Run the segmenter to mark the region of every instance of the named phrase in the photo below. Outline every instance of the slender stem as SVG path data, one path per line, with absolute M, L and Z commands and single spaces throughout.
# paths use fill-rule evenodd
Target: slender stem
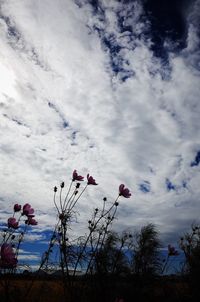
M 25 292 L 24 298 L 26 298 L 31 290 L 33 285 L 34 281 L 37 280 L 37 276 L 38 277 L 41 270 L 45 263 L 48 261 L 51 248 L 52 248 L 52 243 L 53 245 L 56 241 L 56 237 L 55 237 L 57 230 L 60 221 L 58 221 L 54 229 L 53 235 L 52 235 L 47 252 L 46 251 L 44 259 L 42 259 L 41 263 L 37 271 L 36 275 L 35 275 L 27 289 L 26 294 Z M 53 240 L 51 239 L 54 238 Z
M 62 201 L 62 186 L 60 189 L 60 199 L 59 197 L 60 201 L 60 206 L 61 212 L 63 212 Z
M 25 225 L 24 231 L 20 234 L 20 236 L 17 247 L 16 252 L 16 258 L 18 255 L 20 246 L 25 234 L 27 230 L 28 225 Z
M 169 253 L 166 259 L 165 263 L 161 272 L 161 274 L 164 274 L 164 272 L 168 263 L 169 257 Z
M 72 205 L 73 205 L 75 197 L 76 197 L 75 192 L 74 191 L 74 196 L 73 197 L 68 205 L 68 212 L 70 213 L 73 207 Z
M 67 209 L 68 208 L 70 203 L 71 203 L 71 199 L 75 196 L 76 188 L 75 188 L 73 192 L 65 205 L 64 210 L 65 213 Z
M 70 203 L 70 208 L 71 206 L 70 211 L 73 209 L 77 202 L 80 198 L 86 189 L 88 185 L 87 183 L 86 185 L 78 197 L 74 202 L 73 206 L 72 207 Z
M 58 214 L 60 214 L 60 212 L 58 206 L 57 207 L 55 196 L 56 198 L 56 191 L 54 194 L 54 198 L 53 201 L 54 199 L 54 204 L 57 210 Z
M 92 253 L 89 261 L 85 275 L 87 275 L 89 270 L 91 266 L 92 261 L 96 255 L 96 254 L 100 240 L 100 239 L 102 235 L 102 234 L 100 231 L 99 234 L 97 242 L 95 247 L 94 250 L 92 245 Z
M 72 187 L 73 179 L 70 184 L 69 188 L 64 201 L 63 208 L 64 210 L 65 208 L 66 202 L 69 194 L 71 190 L 71 185 Z
M 90 233 L 89 233 L 84 245 L 78 256 L 78 258 L 75 265 L 73 275 L 74 276 L 76 272 L 77 267 L 82 256 L 84 252 L 90 238 L 93 232 L 96 228 L 96 227 L 100 220 L 106 216 L 112 209 L 115 205 L 117 209 L 116 203 L 119 197 L 119 194 L 118 196 L 114 202 L 111 206 L 105 213 L 103 211 L 102 213 L 95 223 L 94 222 L 94 226 L 90 229 Z M 116 213 L 116 208 L 115 211 Z

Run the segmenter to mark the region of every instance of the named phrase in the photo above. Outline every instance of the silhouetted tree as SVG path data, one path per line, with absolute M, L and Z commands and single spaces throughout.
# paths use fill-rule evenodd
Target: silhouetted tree
M 141 228 L 142 229 L 134 234 L 133 243 L 133 273 L 142 275 L 149 274 L 154 274 L 159 272 L 161 268 L 161 262 L 159 259 L 159 249 L 161 246 L 161 241 L 160 241 L 158 232 L 154 224 L 149 223 L 145 226 Z
M 199 288 L 199 284 L 200 266 L 200 227 L 197 225 L 192 225 L 191 230 L 191 231 L 184 234 L 184 235 L 180 240 L 180 247 L 183 251 L 185 256 L 185 268 L 184 273 L 186 273 L 189 277 L 190 284 L 191 286 L 191 290 L 193 297 L 195 300 L 199 300 L 200 296 Z
M 196 225 L 193 225 L 191 231 L 184 234 L 180 241 L 180 247 L 183 251 L 185 256 L 186 264 L 185 268 L 185 272 L 196 277 L 199 275 L 200 271 L 200 227 Z
M 97 252 L 95 258 L 95 272 L 101 275 L 114 274 L 118 275 L 125 274 L 129 271 L 128 259 L 124 252 L 124 248 L 126 248 L 129 237 L 129 235 L 124 233 L 123 232 L 122 236 L 118 236 L 114 231 L 108 233 L 107 237 L 104 244 Z

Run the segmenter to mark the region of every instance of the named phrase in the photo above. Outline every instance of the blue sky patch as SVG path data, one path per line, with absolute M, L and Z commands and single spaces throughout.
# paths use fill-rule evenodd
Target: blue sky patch
M 139 188 L 141 192 L 145 193 L 149 193 L 151 189 L 150 184 L 148 181 L 144 181 L 143 183 L 139 184 Z
M 200 162 L 200 151 L 198 151 L 194 160 L 194 161 L 191 162 L 191 167 L 198 166 Z
M 167 178 L 166 181 L 166 187 L 168 191 L 175 190 L 176 188 L 174 184 Z

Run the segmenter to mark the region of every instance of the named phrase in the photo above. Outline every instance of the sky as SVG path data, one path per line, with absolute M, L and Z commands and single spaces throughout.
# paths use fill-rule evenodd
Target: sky
M 34 244 L 42 245 L 55 225 L 57 217 L 53 202 L 53 187 L 64 181 L 67 187 L 71 180 L 73 169 L 85 177 L 88 173 L 96 179 L 98 186 L 89 186 L 77 205 L 77 219 L 74 223 L 74 235 L 86 232 L 87 221 L 96 205 L 100 207 L 104 196 L 108 197 L 108 205 L 117 197 L 119 184 L 123 183 L 129 188 L 132 194 L 130 199 L 121 198 L 117 218 L 113 226 L 116 231 L 127 230 L 135 230 L 148 223 L 154 223 L 160 231 L 164 246 L 170 243 L 176 244 L 182 234 L 195 222 L 199 223 L 200 204 L 199 200 L 200 186 L 200 31 L 200 0 L 121 0 L 4 0 L 0 0 L 0 176 L 0 224 L 5 225 L 15 203 L 29 203 L 34 207 L 38 225 L 31 230 L 26 238 L 29 247 L 29 252 L 22 248 L 21 259 L 40 257 L 37 251 L 30 253 L 30 247 Z

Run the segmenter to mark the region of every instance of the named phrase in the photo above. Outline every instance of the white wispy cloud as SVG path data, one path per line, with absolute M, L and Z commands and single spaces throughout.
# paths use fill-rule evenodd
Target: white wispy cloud
M 167 65 L 163 65 L 162 60 L 155 57 L 151 48 L 151 36 L 147 39 L 143 34 L 151 24 L 140 16 L 144 13 L 142 3 L 136 2 L 125 6 L 115 1 L 99 1 L 101 8 L 96 13 L 87 1 L 56 1 L 8 0 L 2 2 L 0 18 L 0 34 L 1 38 L 0 61 L 1 78 L 0 95 L 1 125 L 0 130 L 1 158 L 1 208 L 11 211 L 14 201 L 23 203 L 28 202 L 41 211 L 38 221 L 42 229 L 55 223 L 55 213 L 53 209 L 52 188 L 61 181 L 70 181 L 71 173 L 76 167 L 81 174 L 91 173 L 100 185 L 94 188 L 90 186 L 81 204 L 78 219 L 86 221 L 90 211 L 106 194 L 109 198 L 117 196 L 119 183 L 125 183 L 133 193 L 131 200 L 121 202 L 117 224 L 125 227 L 138 226 L 150 221 L 155 222 L 163 232 L 172 234 L 187 228 L 191 221 L 198 218 L 199 166 L 190 166 L 200 148 L 199 102 L 200 88 L 199 59 L 199 34 L 195 25 L 199 19 L 195 5 L 199 6 L 199 1 L 187 12 L 188 32 L 186 48 L 176 53 L 170 50 L 170 43 L 166 44 L 169 57 Z M 140 189 L 140 184 L 148 184 L 148 192 L 144 193 Z M 119 20 L 128 29 L 122 32 Z M 171 190 L 167 185 L 167 179 L 171 184 Z

